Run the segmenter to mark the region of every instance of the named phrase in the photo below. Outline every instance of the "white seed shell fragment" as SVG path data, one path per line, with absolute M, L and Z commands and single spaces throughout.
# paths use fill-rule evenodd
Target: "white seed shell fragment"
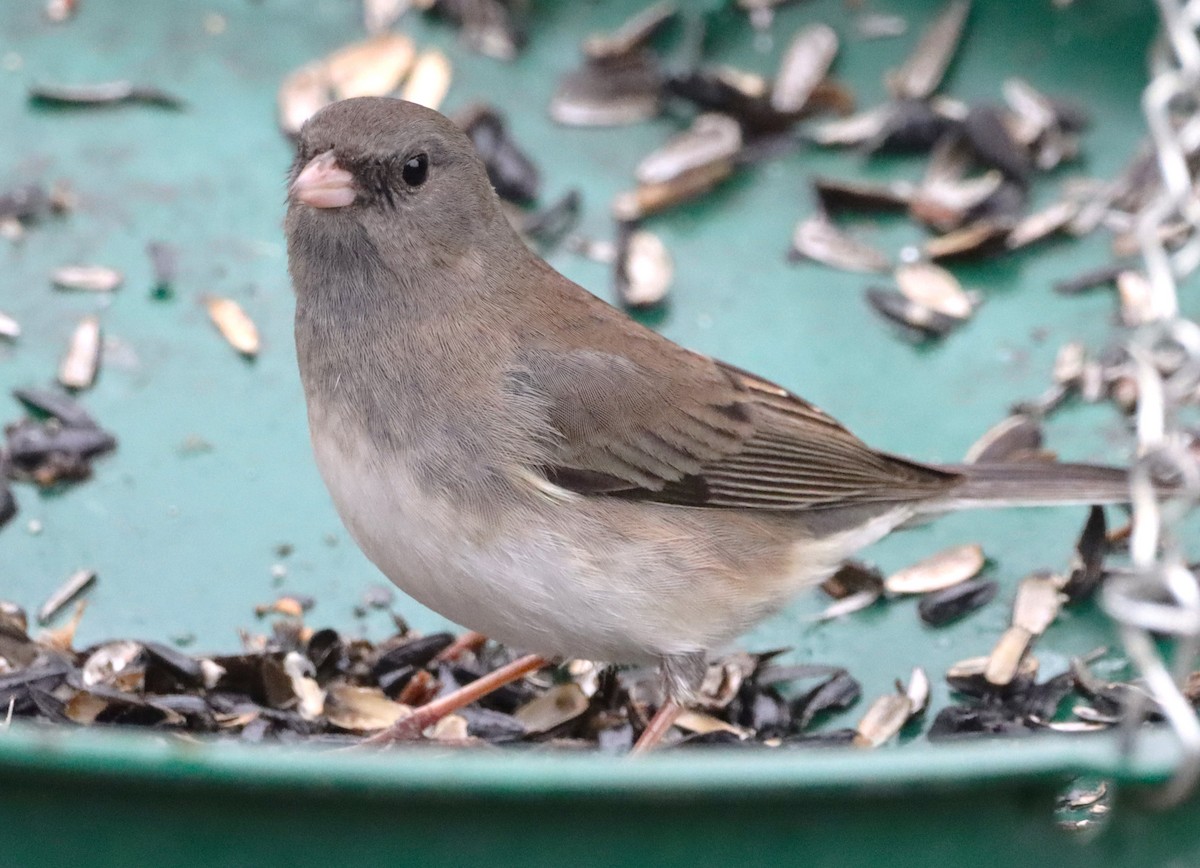
M 1074 341 L 1064 344 L 1058 351 L 1053 368 L 1053 376 L 1056 383 L 1060 385 L 1070 385 L 1075 383 L 1082 377 L 1087 357 L 1086 349 L 1082 342 Z
M 576 658 L 567 662 L 565 668 L 572 679 L 580 688 L 584 695 L 590 698 L 599 690 L 602 677 L 606 671 L 605 665 L 593 661 Z
M 319 61 L 298 68 L 288 75 L 282 82 L 277 95 L 278 122 L 282 131 L 289 136 L 297 135 L 304 122 L 332 101 L 327 66 Z
M 292 651 L 285 656 L 282 667 L 290 680 L 292 689 L 298 700 L 297 711 L 304 720 L 315 720 L 324 713 L 326 695 L 313 676 L 315 674 L 312 662 L 302 654 Z
M 545 732 L 573 719 L 586 711 L 590 703 L 579 686 L 571 681 L 554 687 L 517 709 L 513 715 L 530 732 Z
M 927 258 L 935 260 L 960 256 L 975 255 L 1006 238 L 1011 228 L 1006 221 L 983 219 L 925 241 L 922 250 Z
M 1002 91 L 1005 101 L 1019 119 L 1023 121 L 1025 135 L 1018 137 L 1023 144 L 1031 145 L 1044 133 L 1057 123 L 1057 117 L 1052 102 L 1025 80 L 1018 77 L 1009 77 L 1002 83 Z
M 15 339 L 19 337 L 21 333 L 21 329 L 19 324 L 15 318 L 8 314 L 0 310 L 0 337 L 11 339 Z
M 743 740 L 749 737 L 751 733 L 746 729 L 726 722 L 703 712 L 692 710 L 685 710 L 678 715 L 673 725 L 693 733 L 704 735 L 719 731 L 730 733 Z
M 373 35 L 384 32 L 394 25 L 408 10 L 411 4 L 410 0 L 363 0 L 363 21 L 366 32 Z
M 711 664 L 706 671 L 700 690 L 699 705 L 710 709 L 727 707 L 737 696 L 743 683 L 753 675 L 757 669 L 759 659 L 743 652 L 736 652 L 718 663 Z
M 898 15 L 879 13 L 860 13 L 855 21 L 855 28 L 858 36 L 867 40 L 891 38 L 903 35 L 907 30 L 907 21 L 902 17 Z
M 924 30 L 920 39 L 900 68 L 888 74 L 887 85 L 894 97 L 901 98 L 926 99 L 936 91 L 957 49 L 970 8 L 969 0 L 951 0 L 939 15 Z
M 849 116 L 814 124 L 807 129 L 806 134 L 808 139 L 818 145 L 829 147 L 852 147 L 866 143 L 881 134 L 895 112 L 895 107 L 886 103 Z
M 907 567 L 901 569 L 887 577 L 884 584 L 887 591 L 893 594 L 923 594 L 951 587 L 972 578 L 982 569 L 985 563 L 985 557 L 980 544 L 968 544 L 946 549 Z
M 1080 375 L 1078 387 L 1081 398 L 1088 403 L 1096 403 L 1102 399 L 1105 389 L 1104 367 L 1096 360 L 1086 360 Z
M 931 684 L 928 676 L 924 669 L 918 666 L 914 668 L 904 692 L 908 698 L 911 706 L 910 717 L 921 714 L 927 707 L 931 692 Z
M 712 68 L 713 75 L 719 80 L 739 91 L 746 96 L 757 99 L 764 97 L 767 93 L 768 83 L 765 77 L 757 73 L 726 65 L 718 65 Z
M 1022 667 L 1021 664 L 1031 645 L 1033 636 L 1029 631 L 1013 625 L 1001 636 L 988 659 L 984 674 L 986 681 L 994 686 L 1005 686 L 1011 683 Z
M 1102 724 L 1106 726 L 1111 726 L 1120 722 L 1121 718 L 1120 713 L 1114 714 L 1106 714 L 1093 707 L 1078 702 L 1072 709 L 1072 714 L 1077 718 L 1082 721 L 1095 724 Z
M 1057 732 L 1074 734 L 1103 731 L 1111 728 L 1111 724 L 1077 720 L 1075 721 L 1069 721 L 1051 722 L 1045 723 L 1045 727 L 1050 730 Z
M 903 693 L 890 693 L 877 698 L 866 711 L 857 726 L 853 744 L 859 747 L 878 747 L 897 735 L 913 713 L 913 705 L 909 697 Z
M 701 195 L 714 187 L 730 175 L 733 169 L 733 162 L 727 160 L 704 164 L 682 174 L 668 182 L 639 185 L 633 190 L 623 192 L 614 197 L 611 207 L 612 217 L 621 222 L 635 221 Z
M 124 277 L 120 271 L 105 266 L 85 265 L 70 265 L 57 268 L 51 273 L 51 280 L 56 288 L 94 292 L 110 292 L 116 289 L 123 283 Z
M 1027 457 L 1041 450 L 1043 441 L 1040 421 L 1030 415 L 1022 414 L 1014 414 L 1002 420 L 987 431 L 969 448 L 964 458 L 964 463 L 982 463 L 1000 462 Z
M 838 269 L 869 273 L 887 271 L 891 264 L 886 254 L 844 232 L 823 216 L 818 215 L 804 220 L 797 224 L 792 239 L 794 251 L 801 256 Z
M 952 273 L 940 266 L 925 261 L 899 265 L 894 275 L 898 287 L 903 294 L 912 301 L 949 316 L 964 319 L 970 316 L 976 305 L 976 301 L 962 286 Z
M 26 234 L 24 224 L 23 225 L 17 217 L 6 217 L 0 218 L 0 237 L 15 244 L 19 243 L 24 240 Z
M 610 265 L 616 261 L 617 251 L 616 244 L 610 241 L 591 238 L 578 234 L 570 234 L 563 241 L 564 248 L 597 264 Z
M 1117 286 L 1120 303 L 1121 320 L 1127 326 L 1134 327 L 1151 322 L 1156 318 L 1152 287 L 1147 277 L 1140 272 L 1132 270 L 1121 271 L 1117 278 Z
M 435 110 L 439 108 L 449 90 L 452 78 L 452 69 L 449 59 L 441 52 L 434 48 L 421 53 L 415 63 L 401 95 L 405 99 Z
M 874 604 L 881 596 L 881 590 L 877 588 L 871 588 L 853 593 L 830 604 L 814 620 L 823 621 L 831 620 L 849 615 L 867 608 Z
M 665 298 L 673 280 L 674 265 L 670 252 L 658 236 L 646 230 L 634 230 L 626 240 L 616 272 L 618 294 L 622 303 L 631 307 L 645 307 L 658 304 Z
M 203 686 L 208 690 L 213 690 L 224 676 L 227 670 L 222 666 L 209 658 L 204 658 L 199 661 Z
M 344 730 L 363 732 L 382 730 L 413 712 L 409 706 L 392 701 L 378 688 L 360 687 L 343 684 L 335 684 L 329 689 L 326 701 L 325 716 L 330 723 Z
M 330 85 L 336 100 L 365 96 L 387 96 L 393 93 L 412 67 L 415 55 L 415 48 L 411 38 L 399 33 L 382 33 L 369 39 L 345 46 L 329 55 L 325 62 Z
M 115 677 L 119 675 L 134 664 L 143 652 L 143 647 L 140 643 L 129 640 L 118 640 L 102 645 L 91 653 L 81 669 L 81 679 L 84 686 L 89 687 L 99 684 L 111 684 Z
M 982 174 L 953 180 L 942 180 L 925 183 L 919 188 L 910 205 L 910 213 L 914 217 L 942 232 L 948 232 L 961 227 L 971 211 L 981 206 L 999 190 L 1004 180 L 1003 175 L 994 169 Z
M 610 33 L 596 33 L 586 38 L 581 46 L 585 56 L 594 61 L 610 60 L 626 56 L 645 44 L 664 25 L 679 13 L 678 4 L 672 0 L 662 0 L 648 6 L 636 13 Z
M 1007 248 L 1014 250 L 1035 243 L 1063 230 L 1078 214 L 1080 205 L 1075 201 L 1068 199 L 1055 203 L 1040 211 L 1028 215 L 1017 222 L 1005 241 Z
M 101 346 L 101 332 L 99 320 L 96 316 L 87 316 L 80 321 L 72 335 L 67 351 L 61 361 L 58 371 L 58 380 L 64 387 L 80 390 L 89 388 L 94 382 L 98 371 Z
M 466 719 L 460 715 L 450 714 L 437 721 L 434 725 L 428 728 L 425 733 L 427 737 L 436 741 L 451 742 L 463 742 L 469 738 L 468 723 Z
M 817 86 L 826 76 L 838 51 L 839 43 L 835 30 L 825 24 L 815 24 L 798 32 L 784 54 L 773 85 L 770 99 L 771 107 L 779 112 L 789 114 L 802 110 L 808 102 Z
M 65 581 L 54 590 L 39 609 L 37 616 L 38 623 L 44 625 L 54 618 L 57 613 L 64 607 L 94 584 L 97 578 L 96 571 L 89 569 L 80 569 L 71 573 Z
M 549 104 L 549 114 L 554 121 L 565 126 L 622 126 L 641 122 L 657 115 L 662 109 L 658 66 L 641 54 L 635 53 L 622 60 L 619 71 L 609 71 L 610 64 L 599 66 L 589 65 L 564 76 Z
M 257 327 L 237 302 L 227 298 L 211 296 L 205 300 L 206 308 L 211 319 L 228 343 L 245 356 L 254 357 L 259 353 L 260 341 Z
M 1012 626 L 1025 630 L 1034 636 L 1041 635 L 1058 616 L 1064 598 L 1060 589 L 1065 580 L 1050 574 L 1043 573 L 1031 575 L 1022 580 L 1018 587 L 1013 609 Z
M 698 115 L 689 129 L 671 138 L 660 148 L 647 155 L 638 165 L 635 171 L 635 177 L 640 184 L 666 183 L 689 171 L 714 162 L 732 158 L 742 146 L 742 134 L 741 125 L 731 117 L 716 112 Z
M 988 667 L 991 657 L 980 656 L 964 659 L 950 666 L 946 672 L 946 680 L 951 681 L 964 681 L 984 677 Z M 1031 679 L 1036 678 L 1040 667 L 1040 661 L 1032 654 L 1026 654 L 1020 662 L 1017 673 L 1023 677 Z

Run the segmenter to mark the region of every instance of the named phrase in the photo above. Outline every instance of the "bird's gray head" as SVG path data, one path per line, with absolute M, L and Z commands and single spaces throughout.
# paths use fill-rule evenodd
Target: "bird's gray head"
M 436 270 L 488 254 L 487 248 L 513 238 L 483 167 L 469 139 L 444 115 L 410 102 L 386 98 L 354 98 L 334 103 L 314 115 L 300 131 L 295 162 L 289 175 L 287 230 L 290 262 L 298 293 L 356 266 L 384 267 L 406 283 L 416 283 Z

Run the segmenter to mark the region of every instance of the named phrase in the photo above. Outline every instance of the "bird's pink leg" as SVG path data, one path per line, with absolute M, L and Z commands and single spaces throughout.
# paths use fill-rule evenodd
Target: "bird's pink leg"
M 465 651 L 478 652 L 488 640 L 484 635 L 475 631 L 468 631 L 460 635 L 434 659 L 438 661 L 456 661 Z
M 659 708 L 631 750 L 631 755 L 645 753 L 653 749 L 662 739 L 684 709 L 675 699 L 668 698 Z
M 386 729 L 363 740 L 362 745 L 378 746 L 418 739 L 426 728 L 505 685 L 549 665 L 551 661 L 538 655 L 531 654 L 522 657 L 454 691 L 417 708 L 409 715 L 400 719 Z

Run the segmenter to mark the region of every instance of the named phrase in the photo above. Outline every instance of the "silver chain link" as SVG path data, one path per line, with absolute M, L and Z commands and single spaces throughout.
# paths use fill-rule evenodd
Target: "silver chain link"
M 1162 31 L 1152 56 L 1150 81 L 1143 94 L 1142 104 L 1160 174 L 1158 189 L 1136 216 L 1137 233 L 1151 290 L 1149 322 L 1128 345 L 1139 385 L 1136 418 L 1137 455 L 1131 475 L 1133 522 L 1130 547 L 1133 570 L 1106 583 L 1102 604 L 1118 623 L 1127 654 L 1140 673 L 1150 698 L 1136 703 L 1126 718 L 1126 746 L 1132 752 L 1149 701 L 1173 729 L 1182 747 L 1177 773 L 1157 798 L 1164 805 L 1177 803 L 1191 792 L 1200 778 L 1200 719 L 1182 689 L 1200 653 L 1200 585 L 1191 569 L 1179 526 L 1188 512 L 1200 502 L 1200 454 L 1177 418 L 1180 407 L 1200 402 L 1200 325 L 1179 316 L 1177 285 L 1200 265 L 1200 188 L 1194 167 L 1200 143 L 1200 0 L 1158 0 Z M 1160 496 L 1163 481 L 1171 486 L 1170 498 Z

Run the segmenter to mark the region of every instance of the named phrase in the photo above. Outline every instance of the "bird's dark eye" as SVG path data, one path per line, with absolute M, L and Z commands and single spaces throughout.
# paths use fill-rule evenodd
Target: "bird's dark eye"
M 428 155 L 421 153 L 407 160 L 402 167 L 401 174 L 403 180 L 409 187 L 416 187 L 421 185 L 425 182 L 428 172 Z

